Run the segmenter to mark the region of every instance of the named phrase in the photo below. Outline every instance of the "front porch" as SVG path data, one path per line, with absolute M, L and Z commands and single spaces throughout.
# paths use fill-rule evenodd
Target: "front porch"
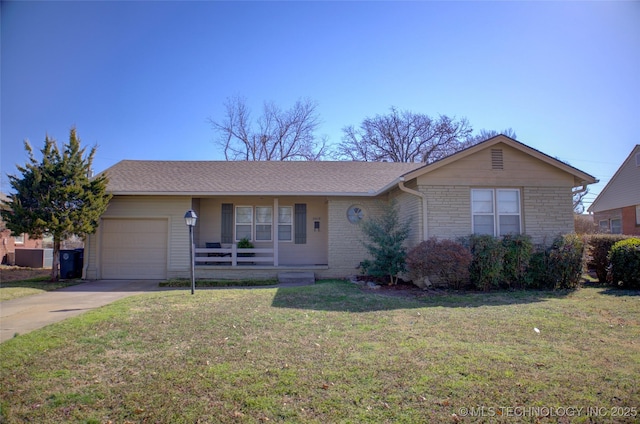
M 315 278 L 325 278 L 329 269 L 328 264 L 279 264 L 277 250 L 273 248 L 238 248 L 235 243 L 230 246 L 217 248 L 195 248 L 194 252 L 195 260 L 195 279 L 277 279 L 282 273 L 300 273 L 313 274 Z
M 232 244 L 231 247 L 209 248 L 195 248 L 194 253 L 196 266 L 205 265 L 213 265 L 220 266 L 224 265 L 234 267 L 260 264 L 278 267 L 278 258 L 275 254 L 276 250 L 272 248 L 238 248 L 236 244 Z

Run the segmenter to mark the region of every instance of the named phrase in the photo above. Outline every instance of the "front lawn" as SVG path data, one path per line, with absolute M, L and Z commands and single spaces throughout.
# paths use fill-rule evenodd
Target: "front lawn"
M 66 280 L 54 282 L 50 282 L 50 277 L 36 277 L 26 280 L 3 282 L 0 283 L 0 301 L 5 301 L 13 299 L 42 293 L 47 291 L 51 291 L 81 283 L 81 280 Z
M 0 344 L 0 422 L 174 423 L 335 422 L 640 422 L 640 293 L 588 287 L 574 292 L 510 292 L 437 295 L 414 298 L 381 295 L 342 281 L 329 281 L 306 287 L 233 290 L 168 291 L 135 296 Z

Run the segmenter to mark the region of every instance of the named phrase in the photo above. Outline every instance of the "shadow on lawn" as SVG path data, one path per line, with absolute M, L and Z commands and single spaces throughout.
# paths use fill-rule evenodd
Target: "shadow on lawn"
M 292 288 L 278 288 L 272 302 L 273 307 L 282 308 L 305 309 L 322 311 L 363 312 L 432 307 L 466 308 L 523 304 L 542 302 L 548 299 L 561 298 L 567 296 L 572 291 L 526 291 L 478 292 L 440 292 L 436 294 L 424 292 L 420 290 L 409 290 L 404 295 L 397 292 L 391 295 L 382 291 L 364 289 L 352 283 L 344 281 L 332 281 L 330 282 L 319 282 L 312 286 Z
M 640 296 L 640 290 L 629 290 L 612 287 L 609 287 L 601 292 L 602 294 L 607 295 L 620 297 L 633 296 Z

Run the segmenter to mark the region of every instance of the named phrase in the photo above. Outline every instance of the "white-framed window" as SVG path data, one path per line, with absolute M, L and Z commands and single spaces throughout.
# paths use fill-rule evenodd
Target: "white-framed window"
M 24 244 L 25 237 L 24 233 L 22 234 L 12 236 L 14 237 L 14 243 L 17 244 Z
M 293 241 L 293 208 L 290 206 L 280 206 L 278 209 L 278 241 Z
M 520 189 L 471 189 L 472 222 L 473 234 L 485 234 L 495 236 L 502 236 L 508 234 L 519 234 L 521 231 L 521 220 Z
M 255 231 L 255 237 L 256 241 L 272 241 L 272 235 L 273 211 L 272 206 L 256 206 L 255 211 L 256 218 Z
M 635 207 L 636 213 L 636 226 L 640 226 L 640 205 L 636 205 L 636 209 Z
M 272 241 L 274 236 L 274 218 L 272 206 L 235 206 L 235 241 L 239 241 L 245 238 L 251 241 Z M 277 236 L 279 241 L 293 241 L 294 231 L 294 215 L 293 206 L 279 206 L 277 218 Z
M 604 232 L 608 232 L 609 230 L 609 221 L 607 220 L 600 220 L 599 223 L 599 229 Z
M 610 224 L 611 222 L 611 234 L 622 234 L 622 223 L 621 219 L 617 218 L 619 219 L 611 219 Z
M 253 206 L 237 206 L 235 210 L 235 240 L 239 241 L 246 237 L 249 240 L 253 240 L 252 234 L 253 222 Z

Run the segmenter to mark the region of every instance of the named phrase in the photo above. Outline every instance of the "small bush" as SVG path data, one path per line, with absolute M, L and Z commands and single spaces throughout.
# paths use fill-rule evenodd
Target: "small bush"
M 553 289 L 573 289 L 578 287 L 580 283 L 583 270 L 584 244 L 581 238 L 575 234 L 570 234 L 557 237 L 548 254 L 548 277 L 553 285 Z
M 504 249 L 502 277 L 503 284 L 507 287 L 512 288 L 524 288 L 526 285 L 525 280 L 526 274 L 533 251 L 533 245 L 529 236 L 525 235 L 505 235 L 502 240 L 502 245 Z
M 468 238 L 469 248 L 473 256 L 470 268 L 470 276 L 471 282 L 477 289 L 485 291 L 499 287 L 502 280 L 503 265 L 504 259 L 504 248 L 500 239 L 487 235 L 473 235 Z
M 524 281 L 525 287 L 529 289 L 539 289 L 543 290 L 548 289 L 554 289 L 555 284 L 549 274 L 549 254 L 550 250 L 543 247 L 537 247 L 532 253 L 529 262 Z
M 363 260 L 360 266 L 364 273 L 376 277 L 388 276 L 390 285 L 396 285 L 399 279 L 398 275 L 406 270 L 406 249 L 403 242 L 409 237 L 411 229 L 409 221 L 401 222 L 396 206 L 397 202 L 393 201 L 389 204 L 384 206 L 384 213 L 378 218 L 370 218 L 363 221 L 360 225 L 363 233 L 368 240 L 363 243 L 372 258 Z
M 411 276 L 418 287 L 425 277 L 435 280 L 448 286 L 454 289 L 459 289 L 466 285 L 469 279 L 469 266 L 473 258 L 471 252 L 460 243 L 446 239 L 439 241 L 435 237 L 422 242 L 411 250 L 407 256 L 406 263 Z
M 611 281 L 613 285 L 621 288 L 630 289 L 640 288 L 640 238 L 630 238 L 616 242 L 612 247 L 609 255 L 609 259 L 611 266 L 610 272 L 612 277 Z
M 609 253 L 613 245 L 622 240 L 626 239 L 628 237 L 622 235 L 601 234 L 589 236 L 587 240 L 588 246 L 588 252 L 591 259 L 590 260 L 588 265 L 595 270 L 599 282 L 603 284 L 607 282 L 607 276 L 609 265 Z

